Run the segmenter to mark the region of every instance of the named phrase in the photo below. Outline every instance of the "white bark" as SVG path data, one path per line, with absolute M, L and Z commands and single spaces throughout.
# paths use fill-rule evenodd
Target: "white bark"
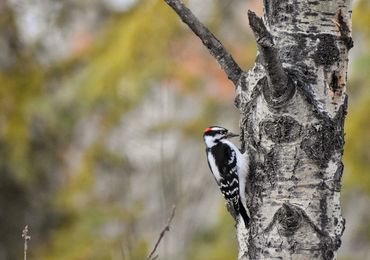
M 345 222 L 341 215 L 340 200 L 341 178 L 343 170 L 342 158 L 344 141 L 343 125 L 347 107 L 346 85 L 348 52 L 352 46 L 350 17 L 351 19 L 350 0 L 264 0 L 264 22 L 253 13 L 249 12 L 250 25 L 256 37 L 259 53 L 255 66 L 247 72 L 242 72 L 235 62 L 222 46 L 209 44 L 213 42 L 220 43 L 213 35 L 201 33 L 204 29 L 197 19 L 189 15 L 189 9 L 182 13 L 183 5 L 177 0 L 165 0 L 202 40 L 237 87 L 235 103 L 241 113 L 242 148 L 249 150 L 251 163 L 249 179 L 250 187 L 247 203 L 252 218 L 250 230 L 246 230 L 243 225 L 237 226 L 237 233 L 241 259 L 334 259 L 340 245 Z M 216 55 L 220 49 L 223 55 Z
M 250 22 L 258 43 L 261 57 L 252 69 L 241 77 L 238 85 L 236 103 L 241 111 L 241 127 L 246 147 L 253 147 L 253 171 L 251 175 L 251 195 L 248 203 L 252 216 L 251 232 L 238 231 L 247 234 L 239 237 L 241 259 L 334 259 L 341 242 L 341 237 L 344 230 L 344 220 L 341 215 L 340 200 L 341 177 L 343 169 L 342 158 L 344 140 L 343 125 L 347 107 L 346 82 L 348 51 L 352 46 L 350 35 L 350 10 L 349 1 L 340 0 L 328 1 L 291 1 L 265 1 L 265 11 L 264 22 L 268 29 L 264 34 L 271 34 L 274 48 L 286 74 L 292 82 L 293 87 L 275 97 L 271 91 L 275 86 L 269 81 L 271 66 L 266 66 L 266 51 L 265 42 L 259 43 L 261 36 L 261 30 L 255 29 L 255 17 L 250 14 Z

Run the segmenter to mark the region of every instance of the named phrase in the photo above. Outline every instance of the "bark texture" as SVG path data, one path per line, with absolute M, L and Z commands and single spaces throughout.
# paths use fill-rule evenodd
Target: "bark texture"
M 249 179 L 250 184 L 247 204 L 252 217 L 250 230 L 245 230 L 243 225 L 236 226 L 239 245 L 239 259 L 334 259 L 340 245 L 345 223 L 341 213 L 340 201 L 341 179 L 343 171 L 342 159 L 344 140 L 343 126 L 347 108 L 346 84 L 347 74 L 348 51 L 353 45 L 351 34 L 351 18 L 350 1 L 346 0 L 264 0 L 264 19 L 259 18 L 252 12 L 248 13 L 250 25 L 254 33 L 259 51 L 254 67 L 247 72 L 235 70 L 235 74 L 225 70 L 228 75 L 238 75 L 238 77 L 229 77 L 236 85 L 235 105 L 241 110 L 241 122 L 240 120 L 242 148 L 249 151 L 251 163 Z M 182 18 L 182 12 L 173 8 Z M 181 3 L 176 0 L 165 0 L 171 2 Z M 222 57 L 232 57 L 228 54 Z

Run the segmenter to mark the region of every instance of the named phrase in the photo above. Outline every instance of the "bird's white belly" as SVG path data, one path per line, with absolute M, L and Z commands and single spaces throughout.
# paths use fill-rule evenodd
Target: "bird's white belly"
M 218 167 L 216 165 L 214 157 L 209 153 L 208 154 L 208 159 L 211 169 L 212 174 L 213 174 L 217 181 L 218 182 L 220 182 L 221 178 L 221 176 L 219 172 Z

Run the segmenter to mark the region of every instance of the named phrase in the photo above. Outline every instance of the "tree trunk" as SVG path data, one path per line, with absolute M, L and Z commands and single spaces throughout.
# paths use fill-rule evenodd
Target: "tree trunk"
M 251 161 L 247 204 L 252 218 L 250 229 L 245 230 L 243 224 L 237 227 L 240 259 L 334 259 L 340 245 L 345 222 L 341 215 L 340 199 L 341 179 L 343 168 L 342 159 L 344 140 L 343 126 L 347 108 L 347 97 L 345 93 L 347 74 L 348 51 L 353 45 L 351 35 L 351 13 L 349 0 L 324 0 L 320 1 L 306 0 L 264 0 L 264 21 L 252 12 L 248 13 L 250 25 L 254 33 L 259 51 L 254 67 L 247 72 L 243 72 L 217 39 L 204 27 L 179 0 L 165 0 L 201 39 L 219 63 L 236 87 L 236 96 L 235 103 L 241 113 L 242 149 L 249 151 Z

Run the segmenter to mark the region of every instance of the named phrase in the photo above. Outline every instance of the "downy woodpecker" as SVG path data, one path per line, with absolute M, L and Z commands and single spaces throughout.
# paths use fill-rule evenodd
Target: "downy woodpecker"
M 248 172 L 248 159 L 245 154 L 242 154 L 238 148 L 228 140 L 228 138 L 239 136 L 230 132 L 225 128 L 217 126 L 210 126 L 204 130 L 203 136 L 206 146 L 207 159 L 209 167 L 229 207 L 231 206 L 236 214 L 240 214 L 244 221 L 245 227 L 248 228 L 250 219 L 248 212 L 247 214 L 245 191 L 247 174 Z

